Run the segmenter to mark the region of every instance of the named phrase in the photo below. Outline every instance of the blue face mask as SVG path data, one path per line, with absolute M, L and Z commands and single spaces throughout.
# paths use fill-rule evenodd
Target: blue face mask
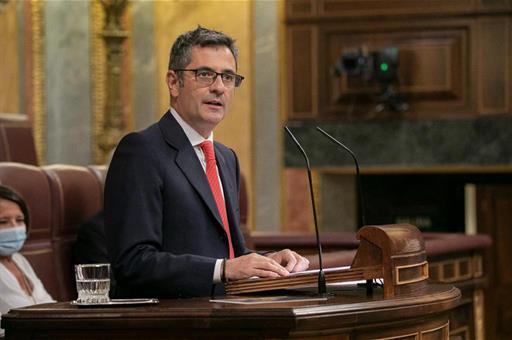
M 9 256 L 19 251 L 22 247 L 27 237 L 26 233 L 26 229 L 25 225 L 21 225 L 13 228 L 0 229 L 0 256 Z

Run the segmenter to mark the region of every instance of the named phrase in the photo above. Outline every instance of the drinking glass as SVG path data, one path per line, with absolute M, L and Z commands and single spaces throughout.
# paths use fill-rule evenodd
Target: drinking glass
M 106 263 L 101 264 L 81 264 L 75 265 L 75 276 L 78 295 L 77 303 L 85 304 L 96 304 L 109 302 L 110 276 L 110 264 Z

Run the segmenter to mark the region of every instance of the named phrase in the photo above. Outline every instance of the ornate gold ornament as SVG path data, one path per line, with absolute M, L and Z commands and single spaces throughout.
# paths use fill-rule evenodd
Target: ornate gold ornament
M 32 24 L 32 44 L 31 48 L 32 68 L 32 80 L 31 84 L 32 88 L 32 120 L 34 137 L 35 141 L 39 164 L 44 164 L 46 160 L 46 116 L 45 103 L 46 101 L 44 87 L 45 79 L 44 66 L 45 62 L 44 51 L 44 21 L 43 2 L 39 0 L 35 0 L 30 2 L 30 12 Z
M 106 97 L 104 103 L 103 122 L 102 131 L 98 136 L 98 144 L 101 154 L 99 158 L 104 162 L 108 154 L 116 145 L 125 132 L 124 110 L 122 101 L 121 80 L 123 57 L 124 56 L 123 45 L 128 36 L 128 32 L 123 29 L 121 24 L 124 11 L 128 4 L 127 0 L 99 0 L 105 12 L 105 24 L 100 34 L 105 44 L 106 76 L 105 83 Z
M 9 0 L 0 0 L 0 11 L 2 10 L 4 6 L 8 3 Z

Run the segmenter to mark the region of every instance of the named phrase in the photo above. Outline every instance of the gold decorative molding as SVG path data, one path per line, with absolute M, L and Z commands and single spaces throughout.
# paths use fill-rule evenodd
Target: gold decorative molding
M 440 261 L 433 261 L 429 264 L 432 275 L 430 279 L 434 282 L 447 283 L 455 283 L 481 277 L 483 276 L 483 267 L 481 254 L 476 254 L 472 256 L 463 256 Z
M 120 139 L 124 135 L 126 125 L 124 117 L 124 110 L 122 97 L 121 78 L 123 67 L 124 48 L 123 44 L 128 36 L 128 32 L 123 29 L 121 24 L 124 11 L 128 4 L 127 0 L 100 0 L 105 12 L 105 26 L 101 33 L 106 46 L 106 100 L 104 110 L 104 114 L 103 131 L 98 141 L 102 156 L 104 162 L 109 152 L 116 146 Z
M 429 279 L 429 269 L 427 260 L 422 262 L 414 264 L 406 265 L 398 265 L 395 267 L 394 280 L 396 285 L 401 285 L 408 284 L 425 280 Z M 415 278 L 411 279 L 402 279 L 401 273 L 413 271 L 416 269 L 419 271 L 419 275 Z
M 0 0 L 0 11 L 2 11 L 3 7 L 7 4 L 9 0 Z
M 105 14 L 100 2 L 94 1 L 91 4 L 91 45 L 92 49 L 91 56 L 91 71 L 92 79 L 91 83 L 92 87 L 91 91 L 92 97 L 92 148 L 94 162 L 100 164 L 104 162 L 104 155 L 99 145 L 98 141 L 103 132 L 104 118 L 104 111 L 106 100 L 106 62 L 105 58 L 106 52 L 106 48 L 101 35 L 105 18 Z
M 44 74 L 44 36 L 43 1 L 39 0 L 34 0 L 30 2 L 30 11 L 32 26 L 32 76 L 32 112 L 33 130 L 39 164 L 45 164 L 46 144 L 46 123 L 45 100 L 44 83 L 45 79 Z
M 93 149 L 95 163 L 104 163 L 109 153 L 116 145 L 125 132 L 124 108 L 122 100 L 121 77 L 123 66 L 124 49 L 123 44 L 128 36 L 128 32 L 124 30 L 121 25 L 124 11 L 128 4 L 127 0 L 101 0 L 92 2 L 91 11 L 92 41 L 93 51 L 91 57 L 93 79 L 92 84 L 93 106 L 93 113 L 92 128 L 94 136 Z
M 483 340 L 485 339 L 484 306 L 484 294 L 483 290 L 479 289 L 474 291 L 473 296 L 473 301 L 474 301 L 473 305 L 474 325 L 474 340 Z

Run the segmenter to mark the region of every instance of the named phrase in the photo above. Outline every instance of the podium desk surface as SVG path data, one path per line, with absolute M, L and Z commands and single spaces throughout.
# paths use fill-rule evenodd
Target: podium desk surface
M 459 305 L 460 291 L 451 285 L 430 284 L 423 294 L 383 299 L 381 288 L 375 288 L 373 296 L 367 296 L 364 288 L 357 287 L 338 289 L 325 301 L 311 301 L 259 304 L 238 304 L 211 302 L 209 298 L 163 299 L 157 304 L 141 306 L 78 307 L 66 302 L 36 305 L 12 310 L 2 316 L 2 326 L 6 331 L 6 339 L 30 339 L 35 338 L 62 339 L 85 338 L 89 339 L 144 338 L 195 338 L 200 337 L 249 338 L 326 337 L 337 335 L 347 335 L 346 339 L 375 338 L 428 332 L 433 331 L 448 336 L 448 312 Z

